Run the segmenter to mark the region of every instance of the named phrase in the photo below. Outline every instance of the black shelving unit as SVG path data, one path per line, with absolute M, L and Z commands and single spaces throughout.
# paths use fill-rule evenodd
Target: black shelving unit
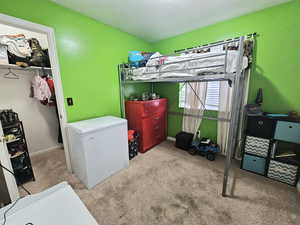
M 15 121 L 14 123 L 6 124 L 2 125 L 3 132 L 6 137 L 12 135 L 15 137 L 6 142 L 7 148 L 9 153 L 14 174 L 15 174 L 17 184 L 20 185 L 30 181 L 34 181 L 35 179 L 33 171 L 27 144 L 23 125 L 22 121 Z
M 243 154 L 241 165 L 241 169 L 267 177 L 290 185 L 295 186 L 299 179 L 300 169 L 300 121 L 287 118 L 277 118 L 265 116 L 248 116 L 247 120 L 247 124 L 244 137 Z M 284 153 L 292 152 L 291 156 L 284 156 Z

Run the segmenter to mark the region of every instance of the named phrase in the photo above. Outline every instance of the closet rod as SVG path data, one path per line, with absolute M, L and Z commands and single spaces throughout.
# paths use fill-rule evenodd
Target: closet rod
M 168 114 L 173 115 L 187 116 L 189 117 L 200 118 L 210 120 L 219 121 L 223 121 L 230 122 L 230 119 L 226 118 L 219 118 L 206 116 L 200 115 L 191 114 L 178 112 L 168 112 Z
M 22 67 L 12 64 L 0 64 L 0 69 L 6 69 L 21 70 L 27 71 L 32 70 L 51 70 L 51 68 L 45 67 L 40 67 L 32 66 L 26 67 Z

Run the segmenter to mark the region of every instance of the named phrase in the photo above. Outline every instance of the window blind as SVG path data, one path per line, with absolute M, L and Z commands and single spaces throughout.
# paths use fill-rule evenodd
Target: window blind
M 185 95 L 186 85 L 182 84 L 184 83 L 179 83 L 179 108 L 185 108 Z
M 218 111 L 219 107 L 219 96 L 220 82 L 218 81 L 207 82 L 207 93 L 206 97 L 205 108 L 209 110 L 213 110 Z
M 213 110 L 218 111 L 219 107 L 219 91 L 220 85 L 219 81 L 212 81 L 207 83 L 207 92 L 205 104 L 205 108 L 208 110 Z M 183 84 L 181 83 L 180 82 L 179 89 L 179 106 L 180 108 L 184 108 L 185 106 L 185 96 L 186 90 L 185 92 L 186 84 L 183 88 Z

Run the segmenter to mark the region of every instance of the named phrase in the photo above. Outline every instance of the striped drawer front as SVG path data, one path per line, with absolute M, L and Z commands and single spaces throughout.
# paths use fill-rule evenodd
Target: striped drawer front
M 245 152 L 248 153 L 249 153 L 264 157 L 267 157 L 270 143 L 270 141 L 269 139 L 265 139 L 251 136 L 247 136 L 246 139 L 245 148 Z
M 271 160 L 269 165 L 268 176 L 269 177 L 276 180 L 286 183 L 290 184 L 291 185 L 295 185 L 297 175 L 298 167 L 293 165 L 288 164 L 279 162 L 277 161 Z

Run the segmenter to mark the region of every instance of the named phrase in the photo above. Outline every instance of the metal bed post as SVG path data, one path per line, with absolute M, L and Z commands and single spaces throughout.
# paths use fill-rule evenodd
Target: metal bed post
M 242 102 L 242 93 L 241 86 L 243 85 L 240 85 L 243 78 L 243 74 L 242 67 L 243 63 L 244 47 L 244 42 L 245 38 L 246 37 L 242 36 L 239 41 L 239 53 L 237 66 L 236 70 L 236 74 L 233 81 L 233 94 L 231 110 L 230 125 L 228 137 L 228 141 L 226 159 L 224 174 L 223 185 L 222 195 L 225 197 L 227 196 L 227 190 L 229 173 L 231 168 L 232 158 L 233 154 L 235 150 L 236 142 L 236 137 L 238 132 L 239 118 L 240 111 Z
M 125 92 L 124 84 L 125 86 L 125 82 L 123 82 L 123 77 L 121 77 L 126 75 L 122 74 L 123 65 L 118 65 L 119 82 L 120 94 L 120 103 L 121 117 L 124 118 L 125 118 L 125 97 L 124 97 L 125 95 L 124 90 Z
M 253 62 L 251 62 L 250 66 L 251 67 L 244 71 L 243 82 L 243 92 L 242 107 L 245 100 L 247 103 L 249 86 L 250 78 L 251 74 L 254 67 L 252 66 L 253 64 Z M 236 150 L 239 150 L 239 153 L 241 153 L 241 147 L 242 143 L 241 141 L 243 137 L 243 133 L 245 124 L 247 117 L 244 109 L 243 107 L 240 111 L 241 114 L 240 119 L 240 125 L 238 131 L 239 132 L 237 138 L 238 141 Z M 255 39 L 256 34 L 255 32 L 252 36 L 248 35 L 248 38 L 251 38 L 252 42 L 252 47 L 254 52 L 256 42 Z M 240 157 L 240 155 L 235 155 L 235 157 Z M 252 58 L 253 60 L 253 51 L 251 56 Z M 245 85 L 247 84 L 248 86 Z

